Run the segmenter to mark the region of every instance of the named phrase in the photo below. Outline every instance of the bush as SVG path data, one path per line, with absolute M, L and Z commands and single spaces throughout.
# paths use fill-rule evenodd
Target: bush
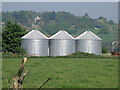
M 21 47 L 16 47 L 15 49 L 15 53 L 20 54 L 26 54 L 26 51 Z
M 94 57 L 98 56 L 98 55 L 87 53 L 81 52 L 77 52 L 70 55 L 71 56 L 72 56 L 75 57 L 73 56 L 78 57 Z
M 19 57 L 19 55 L 17 54 L 12 53 L 8 52 L 3 52 L 2 54 L 2 58 L 12 58 Z
M 107 53 L 109 51 L 107 49 L 103 48 L 102 51 L 102 53 Z
M 9 21 L 5 23 L 5 27 L 3 28 L 2 39 L 2 46 L 3 48 L 2 49 L 5 53 L 6 51 L 9 52 L 15 53 L 15 49 L 16 47 L 20 47 L 21 43 L 21 37 L 26 34 L 26 33 L 25 29 L 21 28 L 23 27 L 18 24 L 10 21 Z
M 68 58 L 66 57 L 73 58 L 101 58 L 102 56 L 101 55 L 97 55 L 88 53 L 80 52 L 76 52 L 70 55 L 64 56 L 61 57 L 65 57 Z
M 16 53 L 6 52 L 2 52 L 2 58 L 17 58 L 30 57 L 25 53 Z

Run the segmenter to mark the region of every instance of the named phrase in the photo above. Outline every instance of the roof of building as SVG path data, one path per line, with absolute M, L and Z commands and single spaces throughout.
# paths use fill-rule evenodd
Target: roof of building
M 31 31 L 22 37 L 20 38 L 23 39 L 48 39 L 46 36 L 39 31 L 37 30 L 33 30 Z
M 78 36 L 76 39 L 80 39 L 91 40 L 103 40 L 92 32 L 90 31 L 85 31 L 85 32 Z
M 48 39 L 74 39 L 74 37 L 70 35 L 70 34 L 63 30 L 58 31 L 56 34 L 55 34 Z

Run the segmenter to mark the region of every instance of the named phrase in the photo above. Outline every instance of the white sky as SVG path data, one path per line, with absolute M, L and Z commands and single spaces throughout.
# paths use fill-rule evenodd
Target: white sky
M 79 16 L 83 16 L 84 13 L 88 13 L 92 18 L 98 18 L 99 16 L 103 16 L 107 18 L 109 19 L 107 20 L 114 20 L 116 23 L 118 20 L 118 8 L 115 7 L 118 7 L 114 5 L 110 7 L 111 6 L 106 6 L 106 8 L 104 4 L 104 7 L 102 4 L 102 7 L 98 8 L 98 6 L 92 7 L 95 5 L 91 6 L 89 4 L 89 7 L 86 6 L 81 9 L 81 13 L 80 14 L 82 15 L 78 15 L 76 10 L 76 14 L 74 9 L 73 11 L 71 8 L 67 8 L 65 10 L 67 9 L 67 11 L 71 11 L 74 15 L 74 13 Z M 0 0 L 2 2 L 119 2 L 119 0 Z M 22 7 L 18 5 L 19 6 L 12 5 L 14 6 L 12 6 L 8 4 L 8 6 L 6 3 L 6 6 L 4 5 L 1 6 L 1 3 L 0 6 L 1 7 L 0 10 L 0 12 L 2 7 L 3 10 L 12 11 L 14 10 L 12 9 L 16 9 L 17 11 L 17 7 L 19 11 L 19 9 L 23 9 L 23 8 L 27 10 L 26 8 L 28 8 L 30 10 L 28 6 L 27 4 L 27 6 L 25 5 Z M 46 7 L 45 6 L 47 5 L 44 5 L 44 7 L 43 8 L 42 5 L 37 5 L 42 7 L 39 7 L 40 8 L 43 10 L 45 9 L 46 11 L 46 8 L 51 11 L 52 9 L 50 8 L 58 9 L 59 12 L 59 8 L 54 8 L 52 5 L 52 7 L 48 8 Z M 34 10 L 38 10 L 33 8 L 37 8 L 34 6 L 34 3 L 31 10 L 36 11 Z M 63 7 L 60 7 L 60 11 L 62 8 Z M 29 6 L 31 6 L 30 4 Z M 50 6 L 49 4 L 48 6 Z M 68 10 L 69 9 L 71 10 Z
M 119 2 L 119 0 L 0 0 L 0 1 L 5 2 Z

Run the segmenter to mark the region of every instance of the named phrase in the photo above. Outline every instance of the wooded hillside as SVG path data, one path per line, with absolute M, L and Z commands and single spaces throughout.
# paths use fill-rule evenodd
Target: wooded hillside
M 32 30 L 32 27 L 39 30 L 43 33 L 48 36 L 50 36 L 54 34 L 60 30 L 63 29 L 75 37 L 76 37 L 82 33 L 87 30 L 91 30 L 92 31 L 97 35 L 103 39 L 103 44 L 104 48 L 111 48 L 111 42 L 117 40 L 117 36 L 118 28 L 116 23 L 115 23 L 111 20 L 108 21 L 105 17 L 99 17 L 96 19 L 92 19 L 87 13 L 83 16 L 76 16 L 68 12 L 42 12 L 24 11 L 16 11 L 12 12 L 2 12 L 2 20 L 3 22 L 10 21 L 16 22 L 24 27 L 29 31 Z

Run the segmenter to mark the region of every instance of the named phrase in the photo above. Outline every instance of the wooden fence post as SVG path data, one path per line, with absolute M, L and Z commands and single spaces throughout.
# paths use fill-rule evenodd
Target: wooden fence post
M 23 87 L 22 87 L 22 83 L 24 79 L 29 72 L 29 71 L 26 71 L 23 75 L 21 76 L 22 73 L 26 63 L 27 61 L 27 58 L 24 57 L 24 59 L 23 59 L 17 74 L 14 77 L 13 79 L 14 80 L 13 87 L 14 90 L 22 90 Z M 21 77 L 20 76 L 21 76 Z

